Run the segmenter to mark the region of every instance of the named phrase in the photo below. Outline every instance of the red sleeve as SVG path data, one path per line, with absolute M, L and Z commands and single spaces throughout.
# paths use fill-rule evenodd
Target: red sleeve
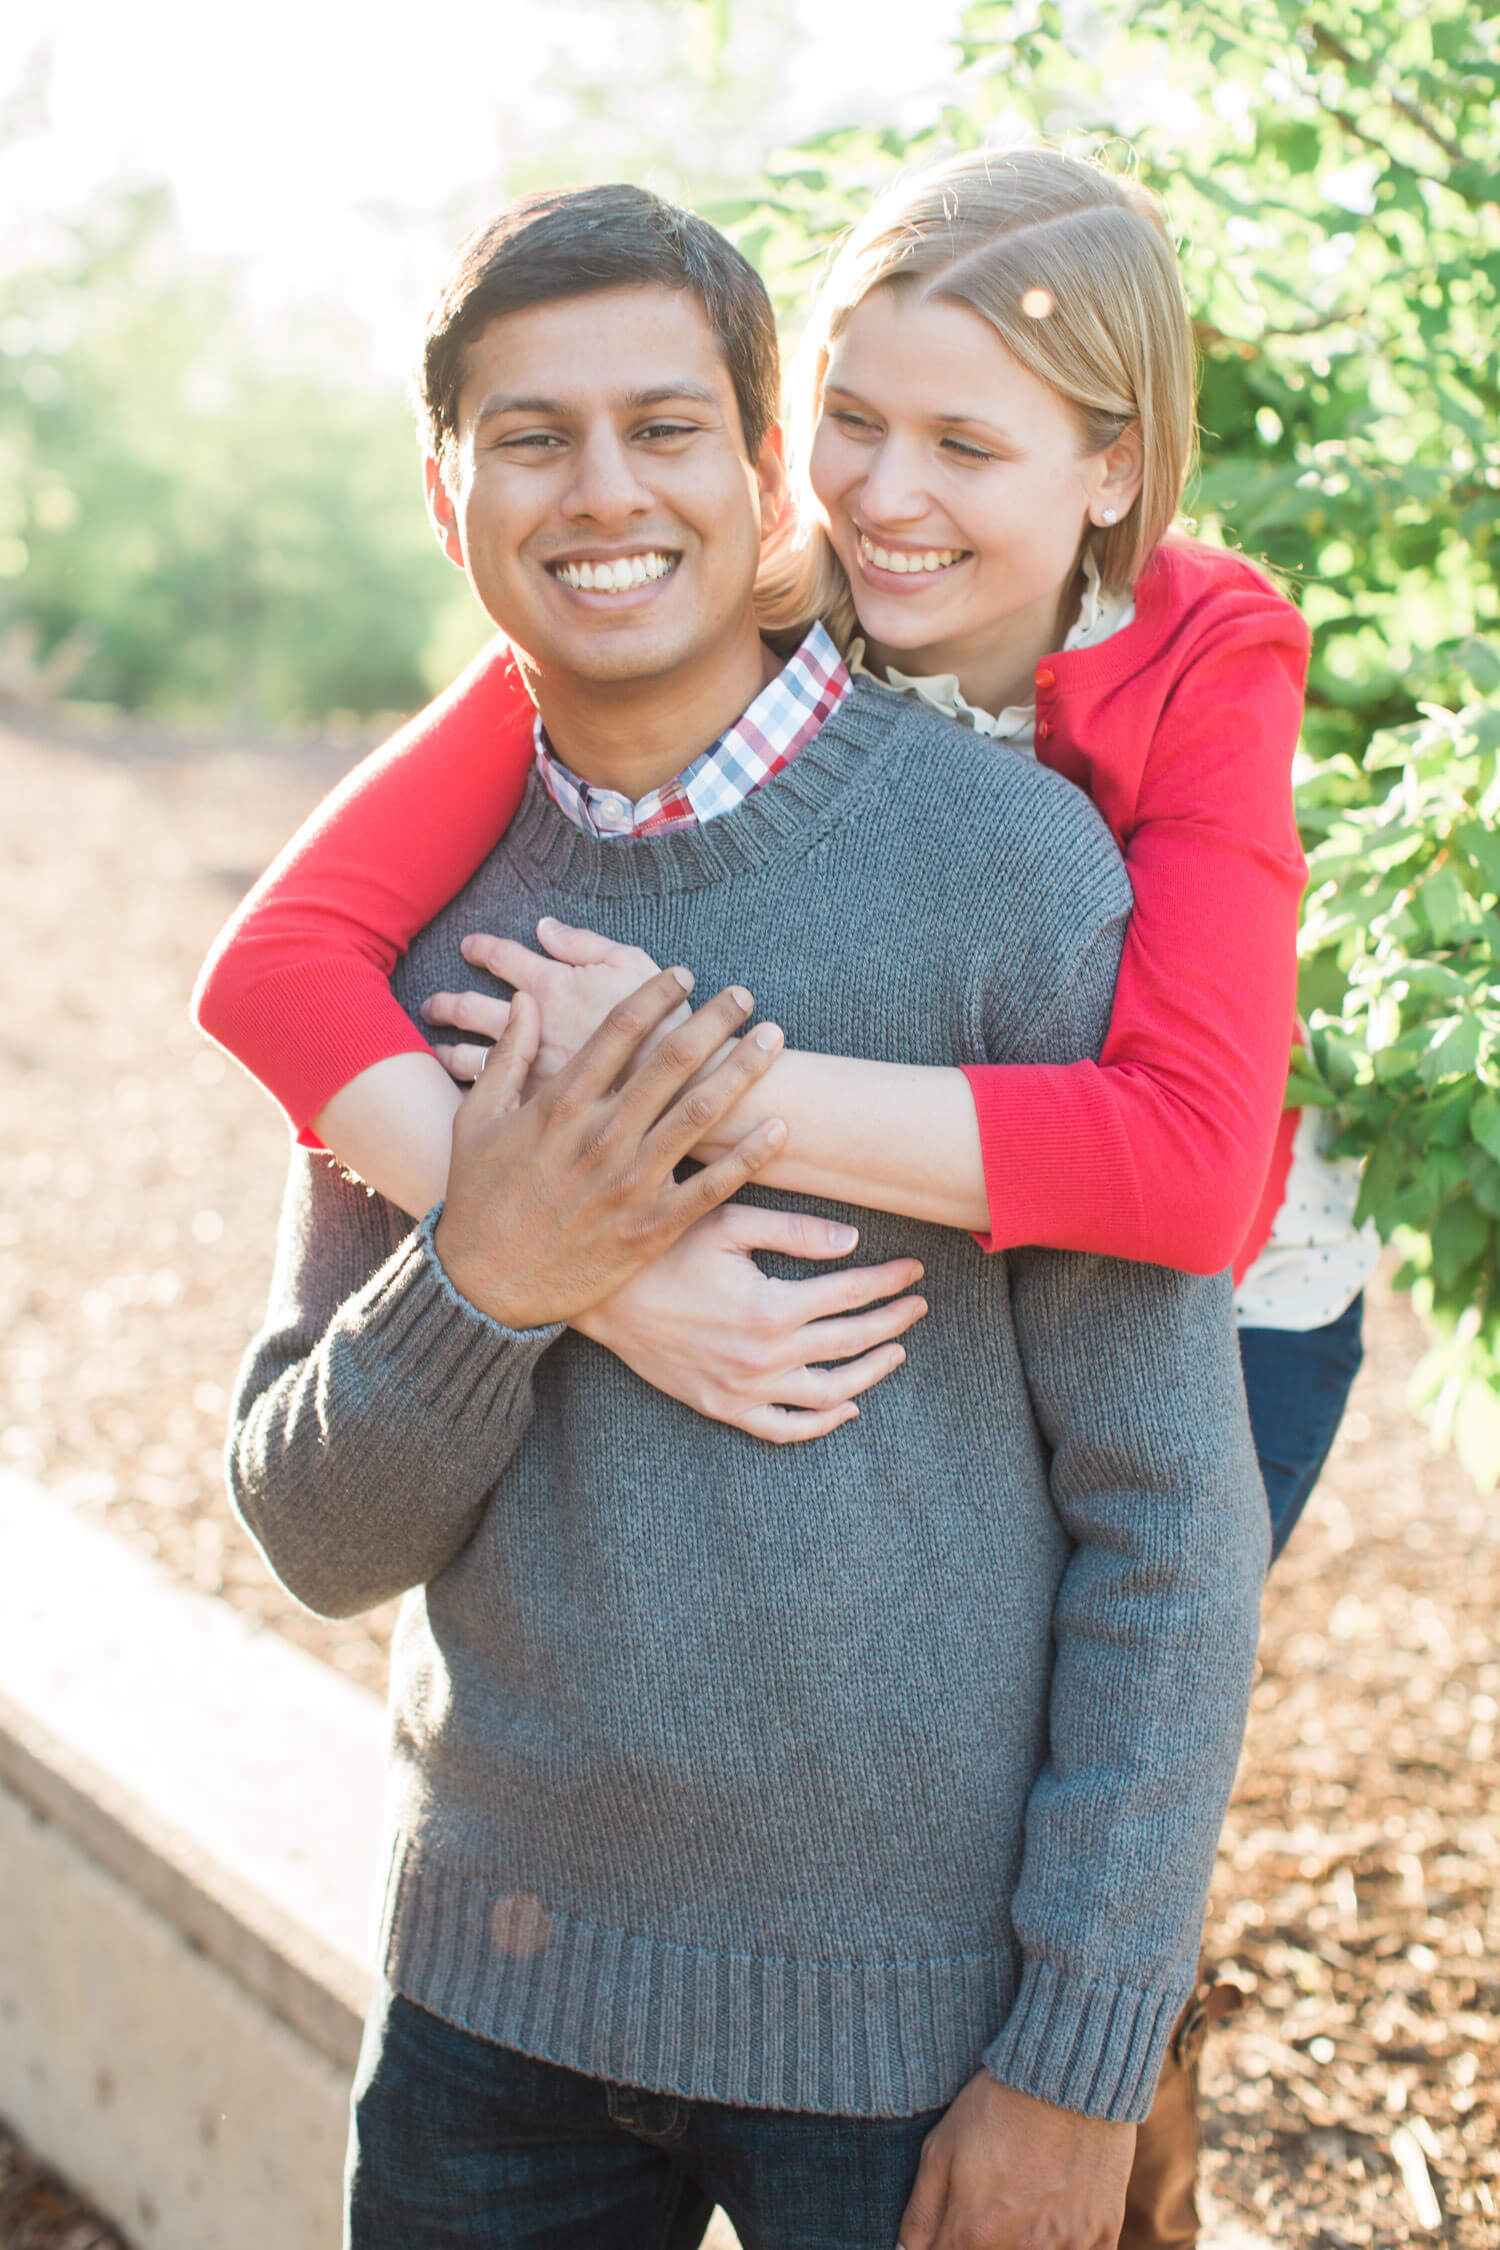
M 396 1053 L 428 1051 L 386 982 L 397 960 L 418 930 L 462 887 L 503 833 L 519 804 L 531 758 L 535 712 L 505 643 L 495 640 L 439 698 L 357 766 L 320 805 L 243 901 L 214 943 L 192 996 L 195 1021 L 273 1094 L 299 1131 L 352 1076 Z
M 1147 758 L 1124 854 L 1136 901 L 1124 946 L 1110 1029 L 1098 1065 L 970 1067 L 991 1212 L 990 1249 L 1029 1244 L 1112 1255 L 1204 1274 L 1247 1265 L 1270 1223 L 1262 1205 L 1282 1112 L 1294 1026 L 1298 909 L 1306 874 L 1292 807 L 1291 768 L 1301 713 L 1307 637 L 1290 608 L 1280 639 L 1231 617 L 1201 640 L 1162 710 Z

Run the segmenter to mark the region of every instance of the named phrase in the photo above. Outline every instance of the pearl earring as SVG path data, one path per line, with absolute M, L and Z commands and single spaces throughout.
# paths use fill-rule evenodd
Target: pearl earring
M 1112 507 L 1103 509 L 1101 520 L 1103 525 L 1110 526 L 1118 521 L 1118 511 Z

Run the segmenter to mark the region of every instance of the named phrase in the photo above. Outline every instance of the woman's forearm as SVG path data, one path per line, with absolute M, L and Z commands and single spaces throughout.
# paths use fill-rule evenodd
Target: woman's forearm
M 982 1233 L 989 1223 L 978 1127 L 969 1085 L 960 1071 L 787 1051 L 720 1128 L 709 1154 L 723 1153 L 762 1120 L 780 1116 L 789 1128 L 786 1146 L 758 1175 L 759 1184 Z M 405 1054 L 391 1057 L 356 1076 L 311 1121 L 320 1140 L 351 1172 L 415 1217 L 423 1214 L 446 1193 L 453 1116 L 462 1094 L 433 1056 Z
M 761 1120 L 779 1116 L 788 1126 L 785 1147 L 757 1174 L 757 1184 L 787 1192 L 814 1195 L 977 1233 L 989 1231 L 989 1209 L 974 1102 L 967 1081 L 959 1069 L 893 1064 L 788 1049 L 720 1128 L 710 1153 L 720 1153 Z
M 413 1217 L 422 1217 L 446 1192 L 454 1115 L 462 1099 L 461 1091 L 433 1055 L 395 1054 L 355 1076 L 312 1119 L 312 1130 L 346 1168 Z

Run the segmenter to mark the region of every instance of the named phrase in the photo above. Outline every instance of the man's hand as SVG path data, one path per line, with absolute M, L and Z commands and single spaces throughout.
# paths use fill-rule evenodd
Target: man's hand
M 924 2142 L 917 2179 L 900 2224 L 899 2250 L 1116 2250 L 1137 2128 L 1098 2121 L 1055 2107 L 1005 2086 L 982 2069 L 965 2087 Z
M 698 1411 L 774 1443 L 793 1443 L 824 1436 L 859 1412 L 853 1400 L 900 1366 L 906 1354 L 896 1339 L 926 1313 L 926 1301 L 910 1293 L 923 1271 L 913 1258 L 786 1282 L 766 1277 L 750 1254 L 758 1248 L 819 1260 L 846 1256 L 859 1240 L 855 1229 L 818 1218 L 730 1203 L 697 1222 L 673 1247 L 572 1323 L 612 1352 L 651 1385 Z
M 539 1011 L 531 996 L 518 992 L 503 1036 L 454 1124 L 448 1195 L 433 1239 L 440 1261 L 457 1290 L 505 1327 L 528 1328 L 571 1318 L 616 1290 L 638 1267 L 661 1254 L 684 1230 L 734 1193 L 779 1148 L 786 1131 L 779 1119 L 756 1128 L 726 1155 L 679 1185 L 673 1169 L 774 1061 L 783 1041 L 776 1025 L 762 1025 L 696 1086 L 691 1083 L 705 1064 L 743 1024 L 753 1002 L 742 988 L 729 988 L 666 1035 L 637 1070 L 630 1066 L 683 1004 L 693 980 L 685 968 L 662 972 L 616 1006 L 569 1064 L 526 1103 L 521 1099 L 541 1039 Z

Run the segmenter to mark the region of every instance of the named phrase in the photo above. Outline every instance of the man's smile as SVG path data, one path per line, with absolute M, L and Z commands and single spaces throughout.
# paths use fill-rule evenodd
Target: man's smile
M 681 558 L 680 551 L 647 548 L 626 554 L 577 556 L 549 562 L 546 567 L 556 581 L 572 590 L 614 595 L 631 592 L 671 576 Z

